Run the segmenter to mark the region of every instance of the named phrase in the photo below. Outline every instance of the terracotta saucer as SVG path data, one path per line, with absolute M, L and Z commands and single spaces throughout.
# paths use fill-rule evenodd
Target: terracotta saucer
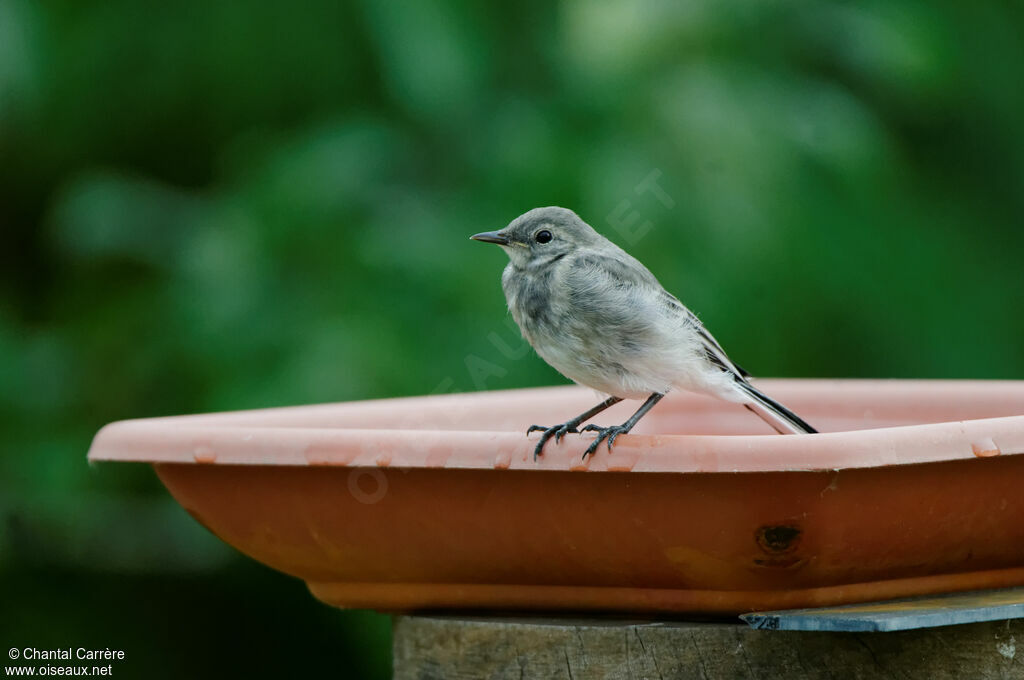
M 825 605 L 1024 584 L 1024 415 L 1024 382 L 761 380 L 757 384 L 822 430 L 822 434 L 780 436 L 739 406 L 684 393 L 668 395 L 634 431 L 585 461 L 580 457 L 593 434 L 570 435 L 536 462 L 531 457 L 537 434 L 524 436 L 527 425 L 560 423 L 597 402 L 590 390 L 571 387 L 436 396 L 126 421 L 108 425 L 95 437 L 89 460 L 151 463 L 173 496 L 205 527 L 247 555 L 306 581 L 315 596 L 333 605 L 388 610 L 449 609 L 555 610 L 724 614 Z M 629 401 L 596 418 L 602 424 L 622 422 L 638 404 Z

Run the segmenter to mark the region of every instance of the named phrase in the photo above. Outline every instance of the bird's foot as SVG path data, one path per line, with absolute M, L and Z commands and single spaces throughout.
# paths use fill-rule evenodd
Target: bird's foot
M 542 431 L 543 433 L 534 450 L 534 461 L 538 458 L 548 440 L 554 437 L 557 445 L 567 433 L 580 433 L 577 428 L 578 422 L 570 421 L 562 424 L 548 427 L 537 425 L 531 425 L 527 431 L 527 435 L 535 431 Z
M 629 432 L 630 428 L 623 425 L 615 425 L 607 427 L 603 427 L 593 424 L 585 427 L 583 431 L 596 431 L 598 435 L 585 451 L 582 457 L 585 459 L 587 455 L 594 455 L 601 442 L 606 440 L 609 453 L 611 452 L 613 444 L 618 436 Z

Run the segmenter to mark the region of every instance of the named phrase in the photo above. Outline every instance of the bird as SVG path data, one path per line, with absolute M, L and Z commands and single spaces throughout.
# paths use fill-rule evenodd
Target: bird
M 511 221 L 504 229 L 473 234 L 471 240 L 499 245 L 510 258 L 500 278 L 509 309 L 522 334 L 541 358 L 570 380 L 608 396 L 604 401 L 564 423 L 550 426 L 531 425 L 526 432 L 542 431 L 533 453 L 536 461 L 552 437 L 557 446 L 566 435 L 593 431 L 598 434 L 583 453 L 583 458 L 595 454 L 604 440 L 610 454 L 617 437 L 627 433 L 671 390 L 679 389 L 705 394 L 745 406 L 766 421 L 780 434 L 818 432 L 802 418 L 752 385 L 749 373 L 733 362 L 695 314 L 665 289 L 643 264 L 593 229 L 572 210 L 553 206 L 532 209 Z M 603 427 L 592 423 L 580 430 L 580 425 L 623 399 L 646 399 L 633 415 L 622 424 Z

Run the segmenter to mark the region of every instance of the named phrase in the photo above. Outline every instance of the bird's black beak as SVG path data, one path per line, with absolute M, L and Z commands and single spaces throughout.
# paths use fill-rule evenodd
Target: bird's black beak
M 478 241 L 503 245 L 509 245 L 510 242 L 508 237 L 496 231 L 484 232 L 473 235 L 470 238 Z

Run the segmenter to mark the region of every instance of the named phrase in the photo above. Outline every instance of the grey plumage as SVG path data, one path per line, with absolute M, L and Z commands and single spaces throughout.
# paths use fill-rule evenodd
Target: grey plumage
M 551 436 L 558 440 L 600 411 L 624 398 L 648 398 L 639 411 L 626 423 L 608 428 L 586 427 L 599 433 L 584 455 L 594 452 L 602 440 L 607 440 L 609 451 L 617 436 L 626 432 L 669 390 L 682 389 L 708 394 L 749 407 L 781 432 L 810 433 L 816 430 L 783 406 L 757 390 L 747 379 L 748 374 L 732 362 L 695 315 L 663 288 L 644 265 L 592 229 L 572 211 L 556 206 L 527 211 L 502 230 L 474 235 L 473 239 L 499 244 L 511 258 L 502 276 L 502 286 L 512 315 L 527 340 L 542 358 L 571 380 L 612 396 L 609 400 L 563 424 L 549 427 L 533 426 L 527 431 L 544 431 L 534 453 L 538 455 Z

